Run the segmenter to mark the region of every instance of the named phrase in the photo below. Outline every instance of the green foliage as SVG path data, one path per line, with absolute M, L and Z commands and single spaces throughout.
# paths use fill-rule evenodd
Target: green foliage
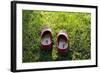
M 58 12 L 42 11 L 37 11 L 27 10 L 23 10 L 22 15 L 23 13 L 23 19 L 22 17 L 23 23 L 23 62 L 32 62 L 43 61 L 47 61 L 64 60 L 81 60 L 90 59 L 91 57 L 91 39 L 90 35 L 91 31 L 91 14 L 89 13 L 68 12 Z M 41 54 L 40 41 L 41 41 L 40 36 L 41 29 L 46 26 L 47 26 L 52 29 L 53 41 L 54 42 L 53 49 L 51 53 L 45 53 L 44 55 L 43 51 Z M 69 50 L 66 56 L 60 56 L 57 54 L 56 43 L 56 34 L 63 29 L 68 33 L 69 37 Z M 46 54 L 48 55 L 45 55 Z

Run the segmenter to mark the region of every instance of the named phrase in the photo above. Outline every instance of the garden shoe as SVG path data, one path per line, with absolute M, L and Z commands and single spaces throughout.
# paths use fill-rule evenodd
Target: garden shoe
M 52 33 L 50 28 L 44 28 L 41 32 L 41 48 L 44 49 L 52 49 Z
M 64 31 L 60 31 L 57 35 L 57 42 L 56 46 L 59 54 L 63 54 L 62 55 L 67 53 L 68 49 L 68 36 L 66 32 Z

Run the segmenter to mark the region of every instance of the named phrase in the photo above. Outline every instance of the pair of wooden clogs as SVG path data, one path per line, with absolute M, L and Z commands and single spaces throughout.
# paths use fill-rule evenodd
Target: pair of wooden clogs
M 68 36 L 66 32 L 64 31 L 60 31 L 57 35 L 56 45 L 58 52 L 58 53 L 62 54 L 66 54 L 68 49 Z M 46 49 L 52 49 L 53 47 L 53 46 L 52 42 L 53 44 L 52 39 L 52 32 L 50 28 L 46 28 L 42 30 L 41 35 L 41 48 Z

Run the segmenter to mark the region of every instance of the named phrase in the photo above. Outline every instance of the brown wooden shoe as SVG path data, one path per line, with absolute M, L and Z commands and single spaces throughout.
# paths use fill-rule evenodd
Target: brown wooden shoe
M 41 48 L 44 49 L 52 49 L 52 45 L 53 47 L 52 42 L 52 34 L 51 29 L 47 28 L 44 28 L 41 33 Z
M 62 54 L 66 54 L 68 50 L 68 36 L 66 32 L 64 31 L 60 31 L 57 35 L 57 42 L 56 46 L 58 50 L 58 53 Z

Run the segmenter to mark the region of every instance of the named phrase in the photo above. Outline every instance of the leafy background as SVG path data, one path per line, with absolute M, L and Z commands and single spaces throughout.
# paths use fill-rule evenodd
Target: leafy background
M 82 60 L 91 59 L 91 36 L 90 38 L 91 32 L 91 15 L 90 13 L 76 12 L 61 12 L 45 11 L 28 10 L 24 10 L 22 11 L 23 31 L 23 58 L 23 62 L 35 62 L 50 61 L 73 60 Z M 68 33 L 69 39 L 69 48 L 68 53 L 64 56 L 62 56 L 57 53 L 56 42 L 56 34 L 63 29 Z M 41 51 L 40 44 L 41 39 L 40 38 L 40 34 L 41 30 L 46 26 L 52 29 L 53 41 L 53 50 L 51 51 Z

